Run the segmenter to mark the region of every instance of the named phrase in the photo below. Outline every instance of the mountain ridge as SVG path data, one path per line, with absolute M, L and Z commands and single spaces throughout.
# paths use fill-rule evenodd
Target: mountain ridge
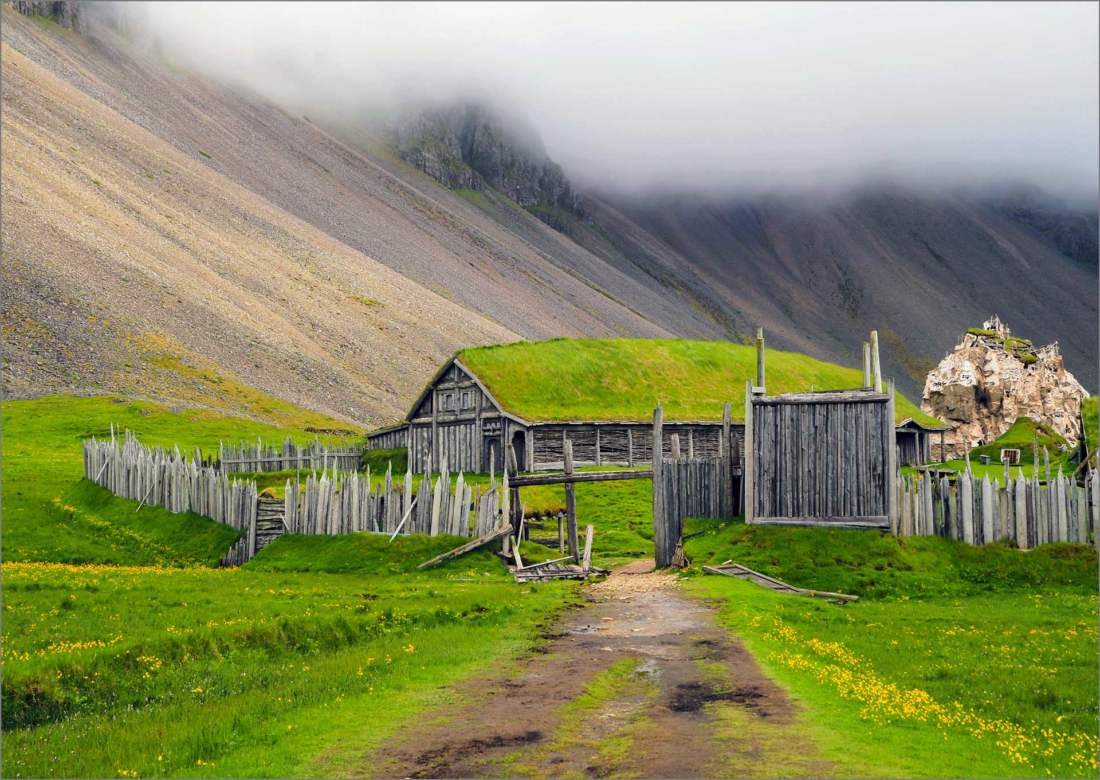
M 4 164 L 24 189 L 5 187 L 5 264 L 24 270 L 3 280 L 5 337 L 9 355 L 4 383 L 18 395 L 77 387 L 126 389 L 157 350 L 134 348 L 134 318 L 161 319 L 161 335 L 194 354 L 188 358 L 275 395 L 366 425 L 398 415 L 442 359 L 460 347 L 522 338 L 630 336 L 744 339 L 758 324 L 766 328 L 770 345 L 849 365 L 859 364 L 859 344 L 871 326 L 883 333 L 884 365 L 909 393 L 920 389 L 919 371 L 951 348 L 957 330 L 989 314 L 979 281 L 1012 265 L 1014 284 L 999 280 L 988 289 L 999 310 L 1018 309 L 1012 320 L 1042 340 L 1061 339 L 1068 362 L 1088 386 L 1097 379 L 1081 358 L 1095 353 L 1095 334 L 1079 324 L 1096 317 L 1093 270 L 1054 249 L 1052 241 L 983 204 L 896 192 L 826 203 L 702 198 L 632 199 L 573 188 L 566 179 L 530 190 L 527 205 L 492 186 L 493 177 L 478 173 L 485 187 L 449 189 L 402 158 L 400 145 L 355 128 L 322 126 L 251 94 L 172 67 L 107 30 L 89 34 L 33 22 L 5 7 L 3 42 L 28 63 L 5 56 L 5 130 L 31 135 L 81 94 L 108 123 L 97 136 L 76 115 L 14 156 L 5 143 Z M 238 226 L 263 226 L 266 263 L 286 254 L 267 227 L 293 223 L 294 236 L 341 258 L 333 268 L 295 272 L 294 294 L 250 299 L 276 321 L 289 323 L 315 356 L 316 364 L 272 345 L 263 325 L 253 320 L 234 347 L 141 302 L 168 293 L 148 272 L 173 255 L 161 244 L 96 246 L 97 230 L 107 234 L 135 202 L 167 211 L 156 231 L 172 219 L 208 226 L 203 239 L 214 243 L 220 230 L 247 242 Z M 191 187 L 195 174 L 238 201 L 238 221 L 220 226 L 194 199 L 167 197 L 155 167 L 114 155 L 103 175 L 117 175 L 131 187 L 129 201 L 89 183 L 84 156 L 98 158 L 139 127 L 160 155 L 182 155 Z M 71 213 L 110 202 L 113 216 L 74 233 L 62 216 L 34 211 L 59 183 L 70 189 L 83 182 Z M 205 250 L 176 248 L 181 258 L 223 286 L 241 275 L 233 254 L 222 248 L 214 268 L 203 260 Z M 304 315 L 296 295 L 333 286 L 333 273 L 339 273 L 340 307 L 325 299 L 325 318 Z M 132 274 L 133 311 L 112 312 L 111 274 Z M 50 361 L 35 353 L 37 319 L 27 312 L 47 312 L 47 325 Z M 66 97 L 34 98 L 35 84 L 47 75 L 67 86 Z M 41 253 L 43 227 L 72 234 L 49 258 Z M 198 300 L 211 323 L 236 318 L 240 303 L 223 309 Z M 74 356 L 93 345 L 111 366 L 103 371 Z M 98 277 L 68 273 L 91 257 L 104 263 Z M 106 297 L 101 308 L 68 306 L 63 301 Z M 392 297 L 370 293 L 376 279 L 391 285 Z M 1050 305 L 1066 318 L 1054 325 L 1043 321 Z M 403 311 L 412 302 L 447 316 Z M 8 110 L 14 98 L 25 102 L 21 118 Z M 53 160 L 45 149 L 80 148 Z M 913 291 L 928 295 L 931 305 L 913 301 Z M 153 393 L 171 393 L 169 377 Z M 18 71 L 40 70 L 29 80 Z M 982 262 L 967 270 L 971 254 Z M 246 284 L 260 283 L 255 269 Z

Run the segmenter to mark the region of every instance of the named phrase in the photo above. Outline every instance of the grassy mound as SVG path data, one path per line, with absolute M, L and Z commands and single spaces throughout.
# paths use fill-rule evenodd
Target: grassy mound
M 972 461 L 983 455 L 989 456 L 992 460 L 999 461 L 1001 449 L 1019 448 L 1022 463 L 1033 463 L 1033 442 L 1038 441 L 1039 460 L 1042 464 L 1042 453 L 1044 446 L 1050 454 L 1052 462 L 1060 458 L 1063 448 L 1067 442 L 1048 424 L 1036 421 L 1028 417 L 1019 417 L 1010 428 L 993 442 L 974 449 L 970 454 Z
M 776 527 L 729 521 L 691 520 L 687 532 L 703 531 L 686 542 L 685 549 L 695 567 L 731 560 L 798 586 L 853 594 L 865 599 L 941 597 L 992 593 L 1040 591 L 1050 587 L 1066 588 L 1083 593 L 1095 593 L 1097 553 L 1087 545 L 1050 544 L 1025 553 L 999 544 L 976 546 L 937 537 L 897 537 L 877 532 L 819 528 Z
M 206 453 L 216 452 L 219 441 L 267 439 L 281 441 L 288 430 L 204 410 L 172 411 L 160 405 L 114 397 L 56 397 L 4 402 L 2 455 L 5 481 L 3 501 L 3 545 L 5 560 L 168 565 L 214 565 L 238 535 L 234 530 L 197 515 L 178 515 L 150 505 L 137 510 L 138 502 L 116 497 L 104 489 L 82 480 L 83 467 L 81 443 L 84 438 L 109 436 L 111 424 L 132 430 L 148 445 L 199 447 Z M 302 441 L 312 440 L 314 435 L 304 431 L 288 431 Z
M 555 339 L 467 349 L 459 353 L 459 359 L 476 373 L 506 410 L 532 420 L 648 420 L 658 400 L 663 403 L 667 420 L 720 420 L 724 402 L 731 401 L 735 421 L 744 419 L 745 381 L 756 377 L 756 348 L 723 341 L 632 339 Z M 766 350 L 766 379 L 769 393 L 862 387 L 862 372 L 811 358 L 800 353 Z M 938 424 L 900 394 L 897 399 L 897 420 L 912 417 L 928 424 Z

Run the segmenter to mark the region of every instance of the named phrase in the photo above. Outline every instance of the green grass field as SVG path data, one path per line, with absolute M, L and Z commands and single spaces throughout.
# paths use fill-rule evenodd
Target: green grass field
M 745 381 L 756 377 L 756 347 L 721 341 L 634 339 L 558 339 L 466 349 L 459 354 L 459 359 L 476 373 L 506 410 L 533 420 L 650 420 L 657 401 L 663 403 L 667 420 L 720 420 L 724 402 L 731 402 L 734 420 L 744 420 Z M 765 354 L 767 387 L 769 394 L 862 387 L 862 370 L 842 367 L 800 354 L 768 349 Z M 897 420 L 913 417 L 927 423 L 937 423 L 901 394 L 897 398 Z
M 286 537 L 240 570 L 209 569 L 236 538 L 236 533 L 203 517 L 170 513 L 117 498 L 81 479 L 81 438 L 108 435 L 110 423 L 134 430 L 145 443 L 216 449 L 219 440 L 313 436 L 207 412 L 172 412 L 158 405 L 103 398 L 50 398 L 4 404 L 3 739 L 3 776 L 312 775 L 349 773 L 363 753 L 334 754 L 332 744 L 355 744 L 364 750 L 448 695 L 447 683 L 511 659 L 537 642 L 543 627 L 575 598 L 575 584 L 519 588 L 489 552 L 476 552 L 428 572 L 414 572 L 415 565 L 461 542 L 455 537 L 385 539 L 371 534 L 331 538 Z
M 3 776 L 345 776 L 363 767 L 366 753 L 429 708 L 453 700 L 455 681 L 522 661 L 561 610 L 577 603 L 580 589 L 569 582 L 516 586 L 490 552 L 474 553 L 425 573 L 414 565 L 457 543 L 457 538 L 312 537 L 286 536 L 238 571 L 210 569 L 236 534 L 204 518 L 141 508 L 81 480 L 80 439 L 116 424 L 133 429 L 145 442 L 215 449 L 219 440 L 313 436 L 224 416 L 104 398 L 51 398 L 4 404 Z M 977 548 L 937 538 L 897 538 L 870 532 L 745 526 L 737 521 L 689 521 L 687 590 L 716 604 L 719 621 L 744 640 L 768 671 L 798 700 L 822 753 L 851 774 L 933 776 L 1096 775 L 1096 552 L 1084 546 L 1052 545 L 1024 553 L 998 545 Z M 647 480 L 578 485 L 578 517 L 596 528 L 595 562 L 604 566 L 652 554 L 651 489 Z M 728 578 L 699 576 L 700 564 L 732 559 L 802 586 L 856 593 L 862 601 L 845 607 L 777 594 Z M 562 507 L 561 486 L 522 489 L 530 513 Z M 550 522 L 533 536 L 556 537 Z
M 732 560 L 800 586 L 860 595 L 860 602 L 843 606 L 805 597 L 785 596 L 739 580 L 711 575 L 691 577 L 687 589 L 718 604 L 721 622 L 743 638 L 764 667 L 808 708 L 811 721 L 830 724 L 817 735 L 827 754 L 843 757 L 877 773 L 894 776 L 1095 776 L 1097 767 L 1097 636 L 1096 553 L 1082 545 L 1050 545 L 1025 554 L 996 544 L 978 548 L 938 538 L 896 538 L 876 533 L 820 529 L 770 528 L 694 520 L 692 529 L 705 531 L 685 544 L 696 576 L 703 564 Z

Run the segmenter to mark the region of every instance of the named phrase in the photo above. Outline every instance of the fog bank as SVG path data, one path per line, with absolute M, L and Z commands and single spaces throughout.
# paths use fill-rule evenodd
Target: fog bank
M 1100 124 L 1100 20 L 1097 3 L 483 4 L 163 3 L 124 6 L 142 36 L 173 62 L 246 85 L 301 113 L 343 121 L 389 114 L 427 101 L 486 100 L 525 117 L 540 132 L 548 152 L 577 183 L 625 190 L 702 189 L 721 192 L 846 185 L 872 175 L 906 179 L 926 185 L 976 185 L 1000 179 L 1027 179 L 1063 197 L 1096 202 Z

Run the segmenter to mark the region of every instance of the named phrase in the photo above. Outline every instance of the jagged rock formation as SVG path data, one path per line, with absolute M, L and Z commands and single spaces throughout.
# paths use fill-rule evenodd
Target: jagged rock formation
M 449 188 L 480 190 L 492 187 L 554 227 L 566 215 L 581 216 L 583 212 L 580 199 L 559 166 L 548 158 L 539 138 L 533 131 L 525 131 L 514 122 L 505 125 L 493 114 L 481 107 L 469 104 L 421 111 L 402 122 L 397 129 L 398 150 L 403 158 Z
M 945 435 L 947 457 L 960 457 L 974 446 L 989 443 L 1008 430 L 1018 417 L 1026 416 L 1049 424 L 1072 445 L 1080 435 L 1080 407 L 1088 393 L 1066 368 L 1057 342 L 1035 349 L 1030 341 L 1012 336 L 1009 328 L 995 315 L 980 328 L 969 328 L 961 343 L 928 374 L 922 398 L 922 410 L 951 424 L 952 430 Z

